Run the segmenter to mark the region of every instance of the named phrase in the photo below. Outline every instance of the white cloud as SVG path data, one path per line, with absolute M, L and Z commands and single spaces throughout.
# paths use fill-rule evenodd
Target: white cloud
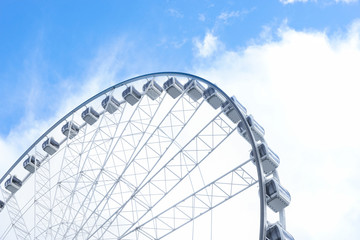
M 337 4 L 338 3 L 340 2 L 347 3 L 354 3 L 359 1 L 357 0 L 335 0 Z
M 230 12 L 223 12 L 218 16 L 218 20 L 219 19 L 226 21 L 230 18 L 235 18 L 240 16 L 240 12 L 238 11 L 232 11 Z
M 172 45 L 174 48 L 178 48 L 177 49 L 182 47 L 187 43 L 188 39 L 184 38 L 185 39 L 174 41 L 173 40 Z
M 112 43 L 105 47 L 99 50 L 96 57 L 85 67 L 82 75 L 71 79 L 63 79 L 60 87 L 62 94 L 56 101 L 54 114 L 49 118 L 44 118 L 40 116 L 35 116 L 36 108 L 42 104 L 47 104 L 46 89 L 41 88 L 41 84 L 35 81 L 31 89 L 28 91 L 31 97 L 26 103 L 26 107 L 24 115 L 20 123 L 11 130 L 7 136 L 0 137 L 0 151 L 4 157 L 0 158 L 1 171 L 0 174 L 2 176 L 22 153 L 50 127 L 58 120 L 75 107 L 92 96 L 117 82 L 119 76 L 119 72 L 123 69 L 129 46 L 125 44 L 126 40 L 118 39 Z M 29 79 L 40 79 L 43 73 L 40 68 L 33 66 L 26 69 L 25 76 Z
M 204 14 L 199 14 L 198 17 L 199 20 L 203 22 L 207 19 L 206 18 Z
M 200 13 L 198 19 L 200 20 L 198 21 L 205 22 L 206 18 L 204 14 Z
M 232 18 L 243 18 L 250 13 L 256 9 L 254 6 L 253 8 L 249 9 L 244 9 L 241 11 L 229 11 L 221 12 L 221 13 L 217 18 L 218 23 L 216 24 L 219 24 L 219 22 L 226 23 L 228 23 L 228 20 Z
M 217 39 L 219 38 L 215 36 L 211 33 L 209 32 L 207 32 L 203 40 L 201 42 L 198 38 L 194 39 L 193 44 L 194 42 L 196 53 L 196 55 L 203 58 L 209 57 L 215 53 L 220 47 L 221 46 L 221 42 Z
M 168 13 L 172 16 L 178 18 L 183 18 L 184 16 L 182 13 L 175 9 L 168 9 Z
M 292 4 L 298 2 L 308 2 L 309 0 L 279 0 L 281 3 L 286 4 Z M 358 0 L 335 0 L 336 3 L 346 3 L 346 4 L 358 2 Z M 310 0 L 312 1 L 317 2 L 317 0 Z
M 360 82 L 360 21 L 355 21 L 345 34 L 330 36 L 324 32 L 297 31 L 285 26 L 278 29 L 278 41 L 270 39 L 260 44 L 253 44 L 240 51 L 218 51 L 216 57 L 195 68 L 196 74 L 215 82 L 229 94 L 235 94 L 239 99 L 267 130 L 266 138 L 270 146 L 280 155 L 282 162 L 279 169 L 283 184 L 291 191 L 293 200 L 287 211 L 288 229 L 297 239 L 357 239 L 360 220 L 360 213 L 358 185 L 360 178 L 357 172 L 360 167 L 358 148 L 359 148 L 360 114 L 358 110 Z
M 308 2 L 308 0 L 280 0 L 281 3 L 286 4 L 291 4 L 297 2 Z

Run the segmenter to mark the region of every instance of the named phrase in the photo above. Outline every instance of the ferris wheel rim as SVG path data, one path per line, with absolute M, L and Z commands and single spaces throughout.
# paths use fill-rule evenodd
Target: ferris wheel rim
M 265 175 L 262 168 L 262 164 L 260 162 L 260 156 L 254 136 L 247 121 L 246 120 L 244 115 L 234 103 L 234 101 L 230 98 L 228 94 L 215 84 L 203 78 L 193 74 L 182 72 L 178 72 L 166 71 L 164 72 L 157 72 L 145 74 L 130 78 L 113 85 L 103 90 L 86 100 L 70 111 L 61 118 L 47 130 L 20 156 L 0 179 L 0 184 L 2 184 L 6 178 L 10 175 L 11 171 L 29 154 L 29 152 L 45 138 L 47 138 L 49 134 L 69 117 L 80 109 L 99 97 L 111 91 L 120 87 L 136 81 L 143 79 L 159 77 L 164 76 L 177 76 L 186 77 L 190 79 L 194 79 L 204 83 L 218 91 L 224 96 L 226 100 L 232 103 L 235 108 L 234 108 L 240 116 L 241 120 L 245 123 L 246 130 L 249 135 L 249 142 L 252 148 L 254 154 L 255 164 L 257 171 L 258 182 L 259 186 L 260 208 L 260 222 L 259 239 L 264 240 L 266 231 L 266 208 L 265 185 Z

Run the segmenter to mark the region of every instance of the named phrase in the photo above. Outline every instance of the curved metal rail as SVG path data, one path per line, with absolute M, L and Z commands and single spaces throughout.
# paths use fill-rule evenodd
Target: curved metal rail
M 230 97 L 220 88 L 214 84 L 207 80 L 198 76 L 186 73 L 178 72 L 157 72 L 143 75 L 128 79 L 112 86 L 100 92 L 82 103 L 76 107 L 59 120 L 52 126 L 43 134 L 21 155 L 1 178 L 0 183 L 1 184 L 11 172 L 38 143 L 42 140 L 47 137 L 49 133 L 63 122 L 74 113 L 94 100 L 110 91 L 127 84 L 134 82 L 138 80 L 143 79 L 154 77 L 167 76 L 176 76 L 192 78 L 204 83 L 212 87 L 222 94 L 226 99 L 227 101 L 231 102 L 240 116 L 241 120 L 245 123 L 245 127 L 250 139 L 250 144 L 252 148 L 254 153 L 255 163 L 257 170 L 258 180 L 259 184 L 260 206 L 260 219 L 259 240 L 264 240 L 266 231 L 266 208 L 265 185 L 265 178 L 260 161 L 260 156 L 258 150 L 256 146 L 256 142 L 253 134 L 243 114 L 236 106 Z

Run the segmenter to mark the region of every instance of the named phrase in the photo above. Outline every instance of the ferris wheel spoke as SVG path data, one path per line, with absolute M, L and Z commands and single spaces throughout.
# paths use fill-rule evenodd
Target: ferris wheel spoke
M 150 117 L 143 119 L 141 118 L 137 120 L 135 116 L 133 120 L 133 125 L 134 127 L 136 123 L 140 121 L 144 126 L 140 128 L 136 127 L 138 132 L 141 137 L 144 135 L 144 129 L 148 127 L 150 123 L 148 122 L 151 120 L 152 116 L 151 115 L 147 115 Z M 130 145 L 131 145 L 133 149 L 135 149 L 134 145 L 136 141 L 133 138 L 131 144 L 129 144 L 129 141 L 125 141 Z M 127 134 L 127 135 L 132 136 L 134 135 L 134 131 L 131 129 L 130 129 L 131 132 L 129 133 L 125 132 L 123 136 Z M 147 105 L 139 105 L 138 110 L 139 111 L 144 111 L 144 107 Z M 119 175 L 118 174 L 116 169 L 118 169 L 115 166 L 115 176 Z M 120 137 L 121 144 L 125 144 L 124 143 Z M 120 169 L 124 167 L 122 166 L 120 166 Z M 157 107 L 158 105 L 157 103 L 155 106 Z M 150 107 L 150 111 L 148 112 L 152 112 Z M 131 124 L 129 124 L 130 128 L 131 128 Z M 104 173 L 106 173 L 106 170 L 104 170 Z M 111 173 L 109 170 L 109 174 L 111 175 Z M 112 179 L 113 182 L 116 179 Z M 98 204 L 94 205 L 96 206 L 100 205 Z M 157 110 L 158 109 L 155 109 L 155 113 Z M 103 194 L 99 194 L 102 196 L 103 196 Z M 104 188 L 106 189 L 106 185 Z M 148 108 L 149 106 L 149 105 L 147 106 Z M 155 104 L 151 104 L 153 105 Z M 145 123 L 144 121 L 145 119 Z M 104 191 L 106 192 L 108 191 Z
M 126 214 L 132 211 L 131 206 L 137 206 L 141 211 L 141 218 L 151 211 L 152 208 L 159 202 L 187 176 L 232 133 L 236 129 L 227 124 L 223 119 L 220 112 L 216 117 L 209 122 L 201 131 L 174 155 L 151 179 L 146 182 L 129 198 L 128 202 L 124 203 L 111 217 L 96 230 L 92 233 L 96 233 L 100 228 L 104 234 L 107 230 L 118 217 L 121 219 L 125 219 L 129 218 Z M 137 223 L 140 219 L 133 219 L 132 224 L 121 224 L 119 227 L 127 229 Z M 199 144 L 199 140 L 201 142 L 207 141 L 211 140 L 210 144 Z M 207 139 L 209 135 L 216 139 Z M 138 196 L 141 196 L 145 199 L 143 200 Z M 188 172 L 187 168 L 191 168 Z
M 34 223 L 34 239 L 38 239 L 39 235 L 38 234 L 44 230 L 48 229 L 51 224 L 49 214 L 50 216 L 51 202 L 51 188 L 50 181 L 51 177 L 50 166 L 50 161 L 45 158 L 42 162 L 42 168 L 35 168 L 34 181 Z
M 119 193 L 126 202 L 137 187 L 139 181 L 144 182 L 145 179 L 169 148 L 174 142 L 184 128 L 200 107 L 202 103 L 192 102 L 188 97 L 183 94 L 176 102 L 159 124 L 157 128 L 152 132 L 150 136 L 135 155 L 130 158 L 131 159 L 127 166 L 112 187 L 112 191 L 108 195 L 105 204 L 103 204 L 103 209 L 110 199 L 114 192 L 116 184 L 121 191 Z M 123 204 L 113 209 L 115 210 Z M 151 160 L 155 163 L 150 164 Z M 175 119 L 178 121 L 175 123 Z M 137 178 L 141 177 L 141 179 Z
M 46 232 L 49 230 L 45 230 L 41 232 L 38 234 L 38 238 L 39 237 L 43 235 L 48 233 Z M 51 228 L 56 228 L 63 224 L 64 223 L 60 223 L 56 225 L 51 226 L 53 227 Z M 60 218 L 61 216 L 62 215 L 57 215 L 56 211 L 55 213 L 52 213 L 55 215 Z M 85 196 L 84 194 L 83 196 L 81 192 L 77 193 L 83 197 Z M 78 210 L 73 207 L 71 207 L 71 210 Z M 52 207 L 56 208 L 59 206 L 56 205 Z M 89 210 L 91 210 L 90 208 Z
M 275 229 L 281 235 L 286 233 L 284 208 L 289 205 L 290 195 L 279 183 L 276 170 L 279 158 L 267 145 L 263 137 L 264 130 L 234 97 L 230 97 L 213 83 L 199 77 L 184 73 L 167 72 L 144 75 L 127 80 L 106 89 L 80 104 L 55 123 L 18 158 L 1 179 L 1 183 L 9 177 L 1 190 L 4 199 L 0 199 L 0 211 L 5 207 L 9 216 L 7 222 L 2 221 L 1 239 L 114 239 L 130 240 L 182 238 L 199 239 L 213 239 L 217 234 L 219 223 L 218 206 L 223 205 L 231 206 L 227 201 L 239 195 L 250 196 L 242 192 L 258 183 L 260 202 L 260 224 L 259 239 L 273 239 Z M 278 211 L 279 222 L 266 226 L 267 208 Z M 242 163 L 241 155 L 246 153 L 249 142 L 252 149 L 250 160 Z M 276 196 L 269 200 L 269 185 L 276 189 Z M 211 228 L 205 234 L 202 227 Z M 246 224 L 253 225 L 253 219 Z M 232 134 L 238 129 L 240 134 Z M 137 91 L 142 85 L 142 92 Z M 283 201 L 279 206 L 276 201 Z M 241 142 L 236 146 L 231 144 Z
M 112 114 L 103 114 L 100 122 L 86 149 L 87 149 L 86 154 L 84 154 L 84 162 L 78 169 L 79 174 L 73 183 L 70 183 L 71 192 L 70 198 L 66 208 L 71 210 L 68 215 L 67 220 L 68 224 L 65 226 L 64 231 L 61 235 L 65 238 L 71 227 L 73 230 L 78 223 L 74 223 L 79 220 L 89 209 L 84 205 L 92 191 L 94 184 L 97 180 L 95 177 L 83 170 L 90 166 L 92 170 L 98 169 L 100 172 L 106 162 L 102 162 L 97 156 L 101 154 L 107 154 L 110 152 L 117 135 L 125 109 L 124 103 L 120 106 L 118 111 Z M 86 188 L 87 187 L 91 187 L 86 190 L 86 194 L 78 194 L 83 191 L 78 191 Z M 70 205 L 76 204 L 77 208 L 70 208 Z M 76 197 L 77 201 L 70 201 Z M 83 154 L 83 150 L 80 154 Z M 78 217 L 79 214 L 82 215 Z
M 64 213 L 60 216 L 60 223 L 64 222 L 67 223 L 67 226 L 58 225 L 57 232 L 55 233 L 55 237 L 58 235 L 61 228 L 67 228 L 69 224 L 69 218 L 71 218 L 72 211 L 78 210 L 71 207 L 80 200 L 78 195 L 83 196 L 82 192 L 81 190 L 87 187 L 91 183 L 80 179 L 82 175 L 79 173 L 82 171 L 81 164 L 81 155 L 86 155 L 86 152 L 83 150 L 86 148 L 84 140 L 79 150 L 78 148 L 74 154 L 76 156 L 72 158 L 77 160 L 77 164 L 73 164 L 75 174 L 70 174 L 74 177 L 68 177 L 66 180 L 62 179 L 61 183 L 66 182 L 69 186 L 67 191 L 66 196 L 63 200 L 65 207 Z M 86 136 L 86 132 L 87 126 L 83 137 L 84 139 Z M 86 146 L 92 147 L 92 145 L 90 144 Z M 94 135 L 96 135 L 96 131 L 95 133 Z M 65 233 L 67 232 L 65 229 Z M 64 188 L 64 186 L 61 187 Z M 77 194 L 74 193 L 77 192 Z
M 49 216 L 51 212 L 50 210 L 51 196 L 51 191 L 57 186 L 50 186 L 50 182 L 53 177 L 47 177 L 47 175 L 39 174 L 45 170 L 49 172 L 50 175 L 50 170 L 45 166 L 49 166 L 48 159 L 45 158 L 42 162 L 42 167 L 35 170 L 35 187 L 34 191 L 35 191 L 34 197 L 29 200 L 26 205 L 33 205 L 35 213 L 34 212 L 35 223 L 33 227 L 29 232 L 34 232 L 34 238 L 37 239 L 44 234 L 46 234 L 45 238 L 49 234 L 50 222 Z M 36 177 L 40 178 L 38 177 L 42 175 L 43 181 L 40 185 L 40 181 L 36 181 Z M 52 206 L 56 208 L 56 205 Z
M 148 197 L 150 203 L 147 207 L 148 210 L 135 222 L 129 226 L 127 226 L 127 232 L 132 228 L 156 206 L 164 198 L 184 179 L 188 176 L 190 177 L 190 173 L 195 169 L 199 169 L 200 163 L 206 159 L 234 130 L 224 121 L 220 113 L 213 119 L 171 159 L 155 174 L 153 178 L 143 185 L 147 186 L 142 194 Z M 203 145 L 198 143 L 206 140 L 207 136 L 217 136 L 215 141 L 211 140 L 211 145 L 207 144 Z M 136 195 L 133 199 L 135 205 L 139 202 L 139 199 Z M 221 131 L 225 129 L 228 131 Z M 139 192 L 141 193 L 142 187 Z
M 31 239 L 31 235 L 29 231 L 23 218 L 23 214 L 20 208 L 16 198 L 15 196 L 10 196 L 13 195 L 8 193 L 8 192 L 1 188 L 2 195 L 4 199 L 7 199 L 7 203 L 6 205 L 11 222 L 12 228 L 14 231 L 17 238 L 18 239 Z
M 58 180 L 53 203 L 58 206 L 60 211 L 56 214 L 51 214 L 51 219 L 54 224 L 58 226 L 57 229 L 52 228 L 50 234 L 54 234 L 54 238 L 56 238 L 60 232 L 64 233 L 63 231 L 66 226 L 68 222 L 67 217 L 69 209 L 73 204 L 73 200 L 74 192 L 71 191 L 74 182 L 78 179 L 81 160 L 81 155 L 83 152 L 84 142 L 82 137 L 86 136 L 87 125 L 85 123 L 75 138 L 71 140 L 69 136 L 66 139 L 65 146 L 63 149 L 63 154 L 61 166 L 62 166 L 58 175 Z M 71 121 L 72 123 L 74 119 L 74 115 L 72 115 Z M 56 196 L 59 192 L 60 198 Z
M 166 236 L 198 218 L 209 211 L 214 209 L 252 186 L 258 182 L 253 176 L 244 169 L 244 165 L 248 164 L 251 160 L 248 160 L 232 170 L 185 198 L 159 214 L 138 226 L 119 238 L 122 239 L 129 237 L 137 232 L 144 237 L 151 239 L 161 239 Z M 172 222 L 168 220 L 172 218 Z
M 102 167 L 103 170 L 99 172 L 96 182 L 100 177 L 105 178 L 107 182 L 111 181 L 113 182 L 118 174 L 117 171 L 118 168 L 122 169 L 126 162 L 127 155 L 132 154 L 132 152 L 136 150 L 137 145 L 141 140 L 150 124 L 153 116 L 150 114 L 155 114 L 163 98 L 158 99 L 158 104 L 155 104 L 147 102 L 143 103 L 143 102 L 146 97 L 143 97 L 137 105 L 130 118 L 127 122 L 122 132 L 113 146 L 111 151 L 108 151 L 105 162 Z M 106 166 L 108 160 L 115 158 L 119 158 L 117 159 L 125 158 L 125 161 L 122 162 L 122 166 L 118 164 L 113 166 L 110 161 L 109 166 Z M 115 148 L 118 144 L 122 144 L 122 151 L 114 152 Z M 96 189 L 96 185 L 89 193 L 92 192 L 89 199 L 92 199 L 94 195 L 94 189 Z M 99 206 L 100 202 L 97 202 L 95 206 Z M 90 212 L 90 217 L 94 212 L 94 210 Z M 86 215 L 83 216 L 83 221 L 86 219 Z M 105 192 L 108 192 L 106 185 L 105 188 Z M 144 118 L 144 112 L 147 112 Z M 100 196 L 104 196 L 103 192 Z M 81 226 L 85 226 L 82 223 Z

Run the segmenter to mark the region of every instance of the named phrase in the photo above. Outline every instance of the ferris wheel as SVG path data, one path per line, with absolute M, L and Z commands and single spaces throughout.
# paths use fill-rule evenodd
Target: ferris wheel
M 281 185 L 277 171 L 280 162 L 279 158 L 269 147 L 264 138 L 265 130 L 235 97 L 230 97 L 216 85 L 198 76 L 176 72 L 162 72 L 144 75 L 123 81 L 97 94 L 79 105 L 53 125 L 26 150 L 0 179 L 2 197 L 0 201 L 0 239 L 205 239 L 230 239 L 291 240 L 295 239 L 286 231 L 285 209 L 290 203 L 290 193 Z

